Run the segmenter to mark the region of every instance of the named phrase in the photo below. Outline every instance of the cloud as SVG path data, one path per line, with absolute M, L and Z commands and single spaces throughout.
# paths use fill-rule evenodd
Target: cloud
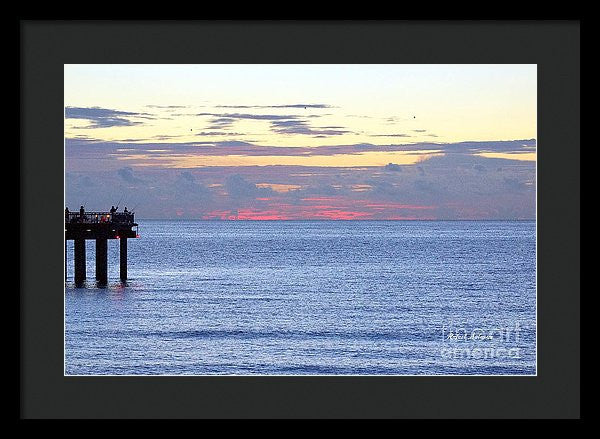
M 323 145 L 311 147 L 301 146 L 285 146 L 263 145 L 254 141 L 220 140 L 209 141 L 204 139 L 191 142 L 165 142 L 158 145 L 154 141 L 144 142 L 109 142 L 76 138 L 66 138 L 65 147 L 67 163 L 77 160 L 78 166 L 97 167 L 116 169 L 123 165 L 119 161 L 123 159 L 131 160 L 127 164 L 140 164 L 158 166 L 172 163 L 173 157 L 181 157 L 198 158 L 206 156 L 228 156 L 233 155 L 253 157 L 275 156 L 282 157 L 306 157 L 360 154 L 367 152 L 401 152 L 413 154 L 427 153 L 431 151 L 437 151 L 445 157 L 441 163 L 436 157 L 426 159 L 421 163 L 433 164 L 438 163 L 443 166 L 448 166 L 452 157 L 456 157 L 457 163 L 471 166 L 478 163 L 479 153 L 492 152 L 509 154 L 535 151 L 535 141 L 518 140 L 514 141 L 467 142 L 455 143 L 436 143 L 426 142 L 407 144 L 376 144 L 366 143 L 331 145 Z M 298 125 L 284 125 L 286 129 L 298 128 Z M 493 166 L 503 166 L 504 162 L 500 161 Z M 337 129 L 329 127 L 329 131 Z
M 212 198 L 212 193 L 208 188 L 197 182 L 195 177 L 190 171 L 184 171 L 179 174 L 174 181 L 172 193 L 171 197 L 184 202 L 203 201 L 210 201 Z
M 373 134 L 369 136 L 371 137 L 411 137 L 411 136 L 407 134 L 400 133 L 398 134 Z
M 269 188 L 260 188 L 244 179 L 241 175 L 237 174 L 228 176 L 225 180 L 225 187 L 230 198 L 238 200 L 240 199 L 262 197 L 271 195 L 275 192 Z
M 435 193 L 439 192 L 441 189 L 440 185 L 435 183 L 434 182 L 422 179 L 420 179 L 413 182 L 414 186 L 417 190 L 426 192 Z
M 287 115 L 265 114 L 239 113 L 218 113 L 205 112 L 201 113 L 197 113 L 196 116 L 213 116 L 209 121 L 211 125 L 207 128 L 211 130 L 229 127 L 237 120 L 256 120 L 273 121 L 296 120 L 301 124 L 306 122 L 302 122 L 297 115 Z
M 317 115 L 309 115 L 305 116 L 295 115 L 240 113 L 221 113 L 204 112 L 195 114 L 198 116 L 211 116 L 209 130 L 216 130 L 229 127 L 237 120 L 252 120 L 267 121 L 271 122 L 271 128 L 273 132 L 280 134 L 320 135 L 327 136 L 346 134 L 352 132 L 339 126 L 311 127 L 306 119 L 307 118 L 321 117 Z M 277 107 L 264 107 L 267 108 L 297 108 L 302 104 L 293 105 Z M 250 106 L 227 106 L 234 108 L 258 108 Z M 316 106 L 322 104 L 312 104 Z M 327 108 L 318 106 L 318 108 Z
M 152 136 L 152 139 L 162 140 L 166 140 L 170 139 L 184 137 L 181 135 L 154 135 L 156 136 Z M 122 140 L 125 141 L 137 141 L 133 139 L 125 139 L 127 140 Z M 140 140 L 142 139 L 138 139 L 136 140 Z
M 214 108 L 236 108 L 240 109 L 261 108 L 310 108 L 314 109 L 329 108 L 335 108 L 330 105 L 324 104 L 287 104 L 283 105 L 219 105 Z
M 473 153 L 492 152 L 514 153 L 531 152 L 536 150 L 536 139 L 527 139 L 525 140 L 497 141 L 476 141 L 460 142 L 448 144 L 443 144 L 445 152 Z
M 504 177 L 503 180 L 504 185 L 510 190 L 513 191 L 522 191 L 526 189 L 527 185 L 524 183 L 515 178 L 509 177 Z
M 350 131 L 343 129 L 343 127 L 334 126 L 313 128 L 309 126 L 307 122 L 302 120 L 290 119 L 292 120 L 280 120 L 272 121 L 271 124 L 272 131 L 278 134 L 290 134 L 313 135 L 320 135 L 327 136 L 340 135 L 350 133 Z
M 239 113 L 216 113 L 204 112 L 202 113 L 197 113 L 196 116 L 212 116 L 218 118 L 232 119 L 247 120 L 277 120 L 294 119 L 300 117 L 296 115 L 285 115 L 263 114 Z
M 193 175 L 188 171 L 180 173 L 180 177 L 182 180 L 183 181 L 189 183 L 194 183 L 195 181 L 195 179 Z
M 106 209 L 123 197 L 122 206 L 135 207 L 138 218 L 201 218 L 206 217 L 229 218 L 238 212 L 241 219 L 315 219 L 338 218 L 407 219 L 535 219 L 535 163 L 465 154 L 447 154 L 429 159 L 416 165 L 389 165 L 358 168 L 327 168 L 312 166 L 249 166 L 205 167 L 190 169 L 165 168 L 150 166 L 138 167 L 132 166 L 110 170 L 95 164 L 87 170 L 68 171 L 66 177 L 66 196 L 69 207 L 85 204 L 87 209 Z M 236 152 L 244 148 L 261 149 L 259 145 L 235 146 L 191 144 L 181 148 L 198 149 L 208 148 Z M 82 150 L 96 149 L 93 143 L 86 143 Z M 420 175 L 417 166 L 421 166 L 426 172 L 425 176 Z M 104 151 L 111 146 L 103 144 L 97 148 Z M 486 168 L 489 172 L 478 172 L 479 165 Z M 67 159 L 68 170 L 74 163 Z M 284 186 L 295 190 L 281 191 Z M 353 212 L 361 216 L 355 216 L 343 212 Z M 88 187 L 90 179 L 96 186 Z M 88 159 L 79 161 L 87 166 Z M 357 151 L 369 145 L 352 149 Z M 503 172 L 494 172 L 499 166 Z M 357 191 L 358 187 L 371 189 Z M 402 173 L 394 171 L 401 167 Z
M 252 148 L 256 148 L 257 146 L 251 143 L 243 141 L 233 140 L 228 140 L 224 141 L 221 141 L 213 143 L 218 147 L 235 147 Z
M 89 175 L 78 175 L 67 172 L 65 175 L 66 185 L 70 187 L 76 187 L 81 190 L 92 187 L 97 185 L 96 184 Z
M 535 162 L 525 161 L 520 162 L 510 160 L 508 155 L 504 158 L 497 158 L 485 157 L 477 154 L 473 154 L 468 151 L 464 151 L 451 153 L 445 150 L 446 154 L 428 157 L 418 164 L 425 165 L 430 169 L 434 167 L 441 167 L 456 170 L 460 168 L 471 170 L 472 169 L 481 170 L 477 168 L 494 169 L 501 168 L 504 166 L 511 166 L 518 163 L 524 166 L 529 165 L 535 167 Z
M 168 109 L 173 109 L 188 108 L 188 106 L 174 105 L 147 105 L 145 106 L 149 108 Z
M 125 182 L 134 184 L 135 183 L 141 183 L 145 181 L 134 176 L 133 169 L 130 167 L 125 167 L 118 170 L 117 173 Z
M 86 175 L 86 176 L 81 177 L 79 182 L 78 183 L 82 186 L 86 187 L 90 187 L 95 186 L 95 184 L 90 177 Z
M 392 163 L 388 163 L 388 164 L 384 166 L 384 169 L 388 171 L 399 172 L 403 171 L 402 170 L 402 167 L 399 165 Z
M 130 120 L 130 118 L 141 118 L 150 119 L 154 118 L 147 113 L 139 113 L 122 111 L 97 107 L 65 107 L 65 117 L 68 119 L 82 119 L 87 120 L 92 124 L 84 128 L 102 128 L 122 126 L 131 126 L 140 124 L 143 122 Z
M 246 134 L 242 133 L 233 132 L 221 131 L 202 131 L 194 135 L 199 136 L 243 136 Z
M 211 125 L 206 128 L 212 130 L 227 128 L 231 126 L 235 121 L 236 120 L 232 118 L 221 117 L 217 118 L 214 118 L 210 120 Z

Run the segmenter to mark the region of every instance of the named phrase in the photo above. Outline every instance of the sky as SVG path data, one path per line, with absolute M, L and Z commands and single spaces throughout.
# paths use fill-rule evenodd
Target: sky
M 64 66 L 65 140 L 65 203 L 70 209 L 107 210 L 114 204 L 136 211 L 136 218 L 248 220 L 280 220 L 329 219 L 356 220 L 535 219 L 537 87 L 537 65 L 405 65 L 401 64 L 263 65 L 88 65 Z

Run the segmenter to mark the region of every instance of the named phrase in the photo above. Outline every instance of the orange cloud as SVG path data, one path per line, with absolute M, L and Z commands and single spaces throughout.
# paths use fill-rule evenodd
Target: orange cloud
M 289 192 L 291 190 L 298 189 L 302 187 L 303 186 L 292 184 L 286 184 L 264 183 L 257 183 L 256 186 L 260 188 L 269 188 L 276 192 L 283 193 Z

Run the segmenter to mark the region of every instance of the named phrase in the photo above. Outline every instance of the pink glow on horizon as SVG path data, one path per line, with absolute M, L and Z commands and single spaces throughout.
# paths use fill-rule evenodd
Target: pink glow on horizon
M 239 209 L 237 219 L 242 220 L 286 220 L 290 219 L 289 217 L 277 210 L 266 210 L 262 211 L 253 209 Z
M 321 212 L 315 212 L 314 214 L 315 218 L 324 218 L 334 220 L 349 220 L 363 218 L 369 218 L 373 216 L 373 213 L 352 211 L 346 211 L 337 209 L 335 210 L 329 210 Z
M 346 196 L 332 197 L 312 197 L 302 198 L 300 203 L 290 203 L 281 198 L 277 197 L 258 197 L 254 199 L 262 203 L 236 209 L 222 210 L 215 210 L 203 215 L 201 219 L 244 220 L 313 220 L 317 219 L 336 220 L 364 220 L 368 219 L 383 220 L 430 220 L 437 219 L 430 213 L 436 206 L 407 204 L 383 201 L 375 201 L 360 199 L 356 200 Z
M 332 197 L 310 197 L 306 198 L 303 198 L 300 200 L 305 201 L 335 201 L 340 200 L 340 198 Z
M 225 220 L 230 219 L 231 214 L 231 210 L 214 210 L 204 215 L 203 214 L 202 219 L 220 219 Z
M 369 202 L 365 200 L 365 202 L 370 204 L 364 204 L 365 207 L 373 208 L 378 209 L 402 209 L 417 210 L 434 209 L 434 206 L 416 205 L 405 204 L 395 203 L 377 203 L 377 204 Z

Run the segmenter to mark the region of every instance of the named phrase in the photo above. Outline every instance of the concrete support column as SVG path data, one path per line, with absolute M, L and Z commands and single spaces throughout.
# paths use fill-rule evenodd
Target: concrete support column
M 76 286 L 81 286 L 86 278 L 86 256 L 85 239 L 74 239 L 75 278 L 75 282 Z
M 97 238 L 96 241 L 96 279 L 99 285 L 107 285 L 107 238 Z
M 127 238 L 122 237 L 119 239 L 120 243 L 120 278 L 123 282 L 127 279 Z

